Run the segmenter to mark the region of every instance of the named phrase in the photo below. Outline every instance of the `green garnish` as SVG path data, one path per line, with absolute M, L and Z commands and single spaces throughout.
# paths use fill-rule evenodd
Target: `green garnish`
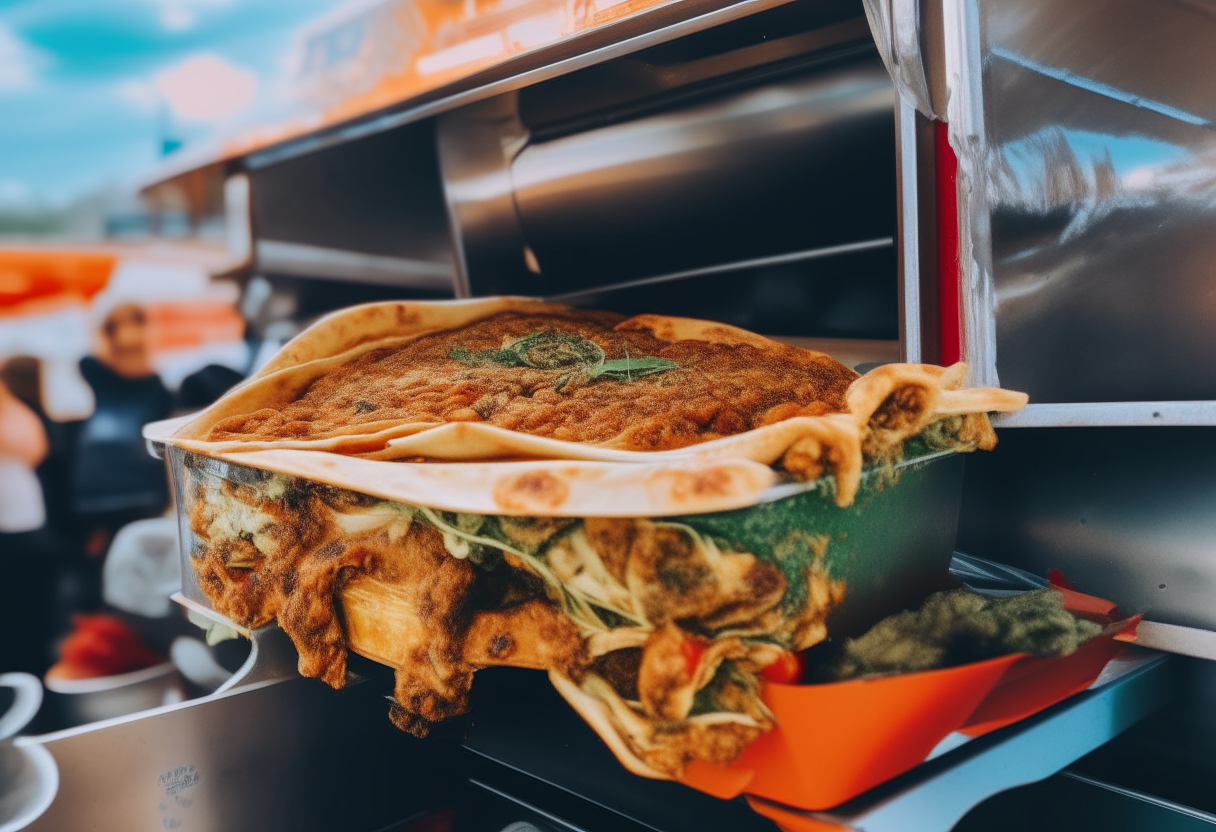
M 988 597 L 964 588 L 931 594 L 918 609 L 904 611 L 885 618 L 861 636 L 847 639 L 812 674 L 826 682 L 951 667 L 1017 652 L 1026 652 L 1041 656 L 1068 656 L 1103 629 L 1099 624 L 1078 617 L 1065 608 L 1063 595 L 1050 587 L 1002 598 Z
M 532 333 L 506 345 L 501 349 L 474 353 L 462 347 L 455 347 L 447 354 L 450 358 L 465 364 L 477 366 L 492 363 L 507 367 L 526 367 L 545 370 L 570 369 L 558 381 L 556 389 L 560 391 L 577 376 L 584 375 L 587 382 L 607 379 L 628 381 L 678 368 L 680 364 L 660 357 L 630 357 L 608 360 L 603 349 L 594 342 L 574 334 L 551 330 Z
M 598 600 L 593 601 L 580 592 L 567 586 L 554 575 L 543 558 L 511 543 L 488 535 L 502 534 L 496 524 L 484 523 L 486 517 L 460 513 L 438 512 L 430 508 L 418 506 L 416 512 L 443 534 L 445 547 L 455 557 L 470 557 L 472 544 L 515 555 L 523 561 L 531 571 L 548 584 L 551 595 L 579 626 L 590 631 L 601 631 L 608 628 L 596 612 L 596 607 L 606 610 L 635 626 L 642 623 L 623 610 L 615 609 Z

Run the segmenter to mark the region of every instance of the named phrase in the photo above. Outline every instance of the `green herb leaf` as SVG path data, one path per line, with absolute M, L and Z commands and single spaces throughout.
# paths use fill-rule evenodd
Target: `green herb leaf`
M 656 357 L 644 357 L 636 358 L 631 357 L 623 359 L 607 360 L 598 365 L 591 373 L 591 380 L 606 376 L 613 378 L 624 378 L 628 379 L 655 374 L 678 368 L 679 364 L 670 360 Z
M 530 334 L 514 342 L 505 349 L 516 352 L 526 365 L 541 369 L 556 369 L 581 365 L 594 365 L 604 360 L 604 352 L 598 344 L 577 335 L 556 331 L 548 331 Z
M 496 350 L 477 353 L 473 353 L 461 347 L 456 347 L 449 351 L 448 357 L 463 363 L 471 365 L 483 365 L 487 363 L 495 363 L 510 367 L 525 366 L 526 362 L 522 356 L 510 349 Z
M 606 360 L 605 352 L 598 344 L 575 334 L 552 330 L 532 333 L 506 345 L 502 349 L 474 353 L 462 347 L 453 347 L 447 357 L 462 363 L 475 366 L 493 363 L 508 367 L 528 367 L 545 370 L 568 369 L 573 371 L 562 375 L 555 387 L 559 392 L 585 371 L 588 382 L 603 378 L 628 381 L 680 367 L 676 362 L 656 357 L 627 357 L 623 359 Z

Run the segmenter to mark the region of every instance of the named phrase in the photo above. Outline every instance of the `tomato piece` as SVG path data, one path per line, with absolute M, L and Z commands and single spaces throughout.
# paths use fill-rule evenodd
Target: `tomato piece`
M 801 681 L 805 668 L 805 660 L 802 654 L 781 650 L 778 659 L 761 670 L 759 675 L 762 680 L 779 684 L 793 684 Z
M 686 637 L 681 645 L 681 652 L 685 660 L 688 676 L 691 677 L 695 676 L 698 667 L 701 659 L 705 651 L 708 646 L 708 642 L 694 637 Z
M 76 616 L 73 621 L 76 629 L 65 638 L 60 648 L 61 663 L 70 677 L 77 678 L 112 675 L 140 669 L 160 663 L 165 660 L 148 647 L 136 633 L 118 618 L 104 615 Z

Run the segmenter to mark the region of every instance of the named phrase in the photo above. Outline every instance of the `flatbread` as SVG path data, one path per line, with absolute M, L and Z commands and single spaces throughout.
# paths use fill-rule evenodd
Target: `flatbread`
M 292 405 L 331 372 L 406 347 L 436 333 L 454 332 L 505 313 L 575 317 L 588 314 L 527 298 L 494 298 L 471 301 L 378 303 L 354 307 L 323 318 L 283 348 L 282 352 L 247 382 L 234 389 L 165 441 L 195 452 L 357 490 L 377 489 L 378 496 L 412 503 L 426 497 L 432 505 L 453 510 L 573 516 L 587 511 L 593 501 L 599 516 L 627 516 L 652 499 L 647 516 L 717 510 L 745 505 L 770 483 L 756 466 L 776 467 L 800 479 L 835 476 L 837 503 L 848 506 L 855 495 L 864 458 L 896 455 L 905 440 L 944 420 L 956 417 L 955 436 L 961 449 L 991 449 L 996 439 L 984 413 L 1021 409 L 1026 394 L 994 388 L 961 389 L 967 367 L 897 364 L 881 366 L 859 378 L 827 356 L 786 346 L 730 325 L 645 314 L 615 323 L 616 332 L 647 332 L 660 342 L 728 345 L 788 356 L 792 350 L 841 379 L 824 395 L 844 399 L 818 409 L 838 410 L 809 416 L 791 405 L 789 416 L 755 428 L 663 450 L 637 450 L 619 435 L 607 441 L 581 442 L 507 429 L 484 421 L 416 421 L 370 420 L 329 429 L 322 438 L 247 438 L 216 440 L 212 434 L 227 420 L 261 411 L 273 413 Z M 503 503 L 504 477 L 482 468 L 456 468 L 446 473 L 423 473 L 427 467 L 402 467 L 402 460 L 457 463 L 535 460 L 522 482 L 536 493 L 529 497 L 517 488 L 518 507 Z M 620 487 L 598 489 L 590 484 L 597 477 Z M 649 468 L 611 473 L 614 464 Z M 397 463 L 383 468 L 367 466 L 371 461 Z M 535 487 L 544 482 L 562 484 L 546 490 Z M 656 481 L 672 483 L 672 489 L 655 488 Z

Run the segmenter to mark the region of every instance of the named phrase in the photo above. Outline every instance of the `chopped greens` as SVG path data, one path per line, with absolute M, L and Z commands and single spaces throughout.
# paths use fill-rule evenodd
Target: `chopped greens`
M 722 711 L 718 701 L 722 687 L 731 681 L 734 675 L 732 663 L 728 661 L 723 661 L 716 670 L 714 675 L 708 683 L 696 692 L 688 716 L 694 716 Z
M 919 434 L 906 440 L 903 444 L 902 453 L 902 458 L 911 458 L 957 448 L 960 443 L 958 436 L 963 420 L 961 416 L 948 416 L 931 423 Z
M 680 367 L 677 363 L 666 359 L 655 357 L 626 358 L 603 361 L 593 368 L 591 374 L 591 381 L 603 377 L 630 380 L 634 377 L 641 377 Z
M 1016 652 L 1026 652 L 1041 656 L 1067 656 L 1102 630 L 1099 624 L 1077 617 L 1065 609 L 1063 594 L 1049 588 L 1002 598 L 989 598 L 964 588 L 933 594 L 917 610 L 906 610 L 884 619 L 858 638 L 845 640 L 830 660 L 821 663 L 814 675 L 822 680 L 831 681 L 950 667 Z
M 417 511 L 443 534 L 445 545 L 450 553 L 457 557 L 472 557 L 472 545 L 500 550 L 518 557 L 536 575 L 546 582 L 553 597 L 582 628 L 601 631 L 610 628 L 596 612 L 596 608 L 602 608 L 633 624 L 642 623 L 624 611 L 605 607 L 602 601 L 592 602 L 581 593 L 567 586 L 556 577 L 542 558 L 507 541 L 479 534 L 480 530 L 503 536 L 498 524 L 483 523 L 485 517 L 437 511 L 419 506 Z M 478 531 L 469 531 L 476 524 Z
M 574 334 L 554 330 L 532 333 L 506 345 L 501 349 L 474 353 L 462 347 L 454 347 L 448 354 L 450 358 L 465 364 L 476 366 L 492 363 L 507 367 L 526 367 L 545 370 L 571 370 L 559 379 L 556 386 L 559 391 L 581 375 L 589 382 L 605 379 L 628 381 L 678 368 L 680 364 L 660 357 L 633 357 L 628 355 L 621 359 L 607 359 L 605 352 L 598 344 Z

